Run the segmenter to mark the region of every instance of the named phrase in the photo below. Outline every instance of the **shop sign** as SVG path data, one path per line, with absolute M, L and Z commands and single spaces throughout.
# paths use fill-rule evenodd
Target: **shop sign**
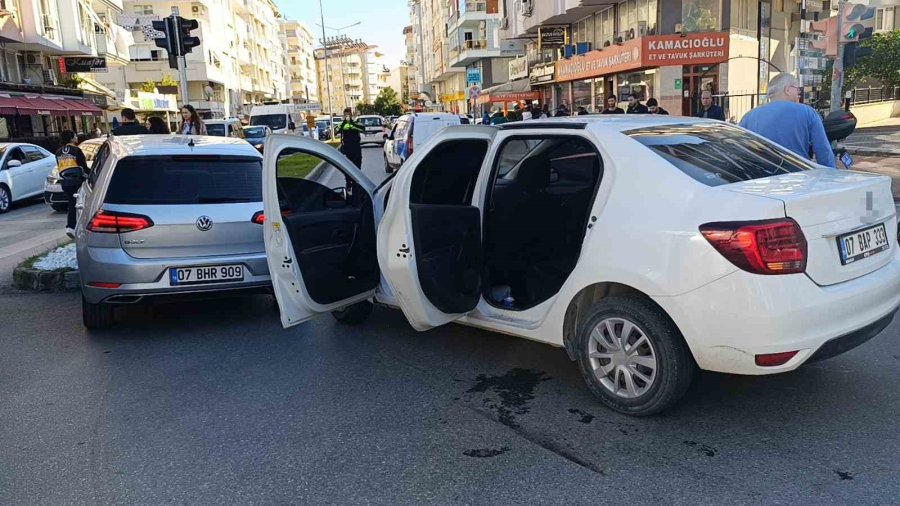
M 528 92 L 501 92 L 490 94 L 483 94 L 477 99 L 477 104 L 500 103 L 507 103 L 525 101 L 540 100 L 540 93 L 535 91 L 530 91 Z
M 590 78 L 647 67 L 716 64 L 726 61 L 728 57 L 730 36 L 728 32 L 711 32 L 685 35 L 669 35 L 647 36 L 627 41 L 622 44 L 607 47 L 570 58 L 558 61 L 556 65 L 556 81 L 569 81 Z
M 529 72 L 529 81 L 531 85 L 534 85 L 550 83 L 555 80 L 556 66 L 555 64 L 544 64 L 542 65 L 537 65 L 532 67 Z
M 509 72 L 509 80 L 515 80 L 524 78 L 528 76 L 527 59 L 523 57 L 511 60 L 508 64 Z
M 138 109 L 144 111 L 178 111 L 173 97 L 152 93 L 142 92 L 138 92 Z
M 682 79 L 678 78 L 674 80 L 674 89 L 679 90 L 683 89 L 682 88 Z
M 697 65 L 719 63 L 728 59 L 729 44 L 730 36 L 728 32 L 715 32 L 711 33 L 697 33 L 684 36 L 678 35 L 665 35 L 645 37 L 644 66 L 691 65 Z
M 105 57 L 64 57 L 60 59 L 60 67 L 67 73 L 82 73 L 107 72 L 107 61 Z
M 481 73 L 481 69 L 477 68 L 468 68 L 466 72 L 466 81 L 467 81 L 466 85 L 470 86 L 474 84 L 480 84 L 482 81 Z
M 501 41 L 499 45 L 500 55 L 504 57 L 523 55 L 525 54 L 525 41 L 521 39 L 514 39 Z
M 539 36 L 538 38 L 539 48 L 545 48 L 562 47 L 567 43 L 568 37 L 568 26 L 541 26 L 539 29 Z
M 567 81 L 590 78 L 596 76 L 621 72 L 642 67 L 641 50 L 642 46 L 641 39 L 634 39 L 619 45 L 608 46 L 601 51 L 593 51 L 567 59 L 561 60 L 556 63 L 557 81 Z

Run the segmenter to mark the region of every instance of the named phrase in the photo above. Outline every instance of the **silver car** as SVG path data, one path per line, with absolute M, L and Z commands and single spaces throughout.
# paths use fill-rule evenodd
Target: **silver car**
M 88 328 L 102 328 L 114 323 L 114 308 L 118 305 L 139 303 L 168 296 L 208 295 L 236 291 L 271 291 L 271 285 L 263 240 L 262 158 L 254 148 L 243 140 L 223 137 L 138 135 L 110 138 L 97 152 L 88 178 L 78 194 L 77 254 L 83 294 L 83 323 Z

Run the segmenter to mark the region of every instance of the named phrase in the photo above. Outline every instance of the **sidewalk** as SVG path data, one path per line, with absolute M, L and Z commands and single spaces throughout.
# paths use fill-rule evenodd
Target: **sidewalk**
M 871 123 L 857 128 L 853 134 L 840 144 L 848 150 L 852 155 L 871 156 L 900 156 L 900 118 L 892 118 L 875 123 Z
M 895 202 L 900 200 L 900 156 L 857 156 L 854 156 L 854 162 L 852 170 L 876 173 L 889 176 L 893 179 L 892 188 Z

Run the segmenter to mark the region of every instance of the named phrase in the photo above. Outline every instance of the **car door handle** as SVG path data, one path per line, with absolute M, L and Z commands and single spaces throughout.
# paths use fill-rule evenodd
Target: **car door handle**
M 79 210 L 83 210 L 84 209 L 84 205 L 82 204 L 76 204 L 75 207 L 75 209 Z

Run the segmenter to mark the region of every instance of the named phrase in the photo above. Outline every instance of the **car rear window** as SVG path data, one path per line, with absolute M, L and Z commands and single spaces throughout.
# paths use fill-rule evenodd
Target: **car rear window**
M 215 136 L 225 136 L 225 124 L 206 124 L 208 135 Z
M 641 128 L 623 132 L 648 148 L 694 179 L 709 186 L 716 186 L 763 178 L 815 168 L 812 163 L 773 143 L 738 128 L 723 123 L 718 124 L 670 125 Z
M 358 122 L 361 126 L 368 127 L 379 127 L 383 126 L 383 122 L 381 118 L 373 117 L 368 117 L 364 118 L 359 118 Z
M 262 201 L 262 164 L 260 158 L 225 156 L 177 156 L 135 156 L 123 158 L 115 167 L 106 194 L 105 202 L 112 204 L 151 205 L 171 205 L 258 202 Z

